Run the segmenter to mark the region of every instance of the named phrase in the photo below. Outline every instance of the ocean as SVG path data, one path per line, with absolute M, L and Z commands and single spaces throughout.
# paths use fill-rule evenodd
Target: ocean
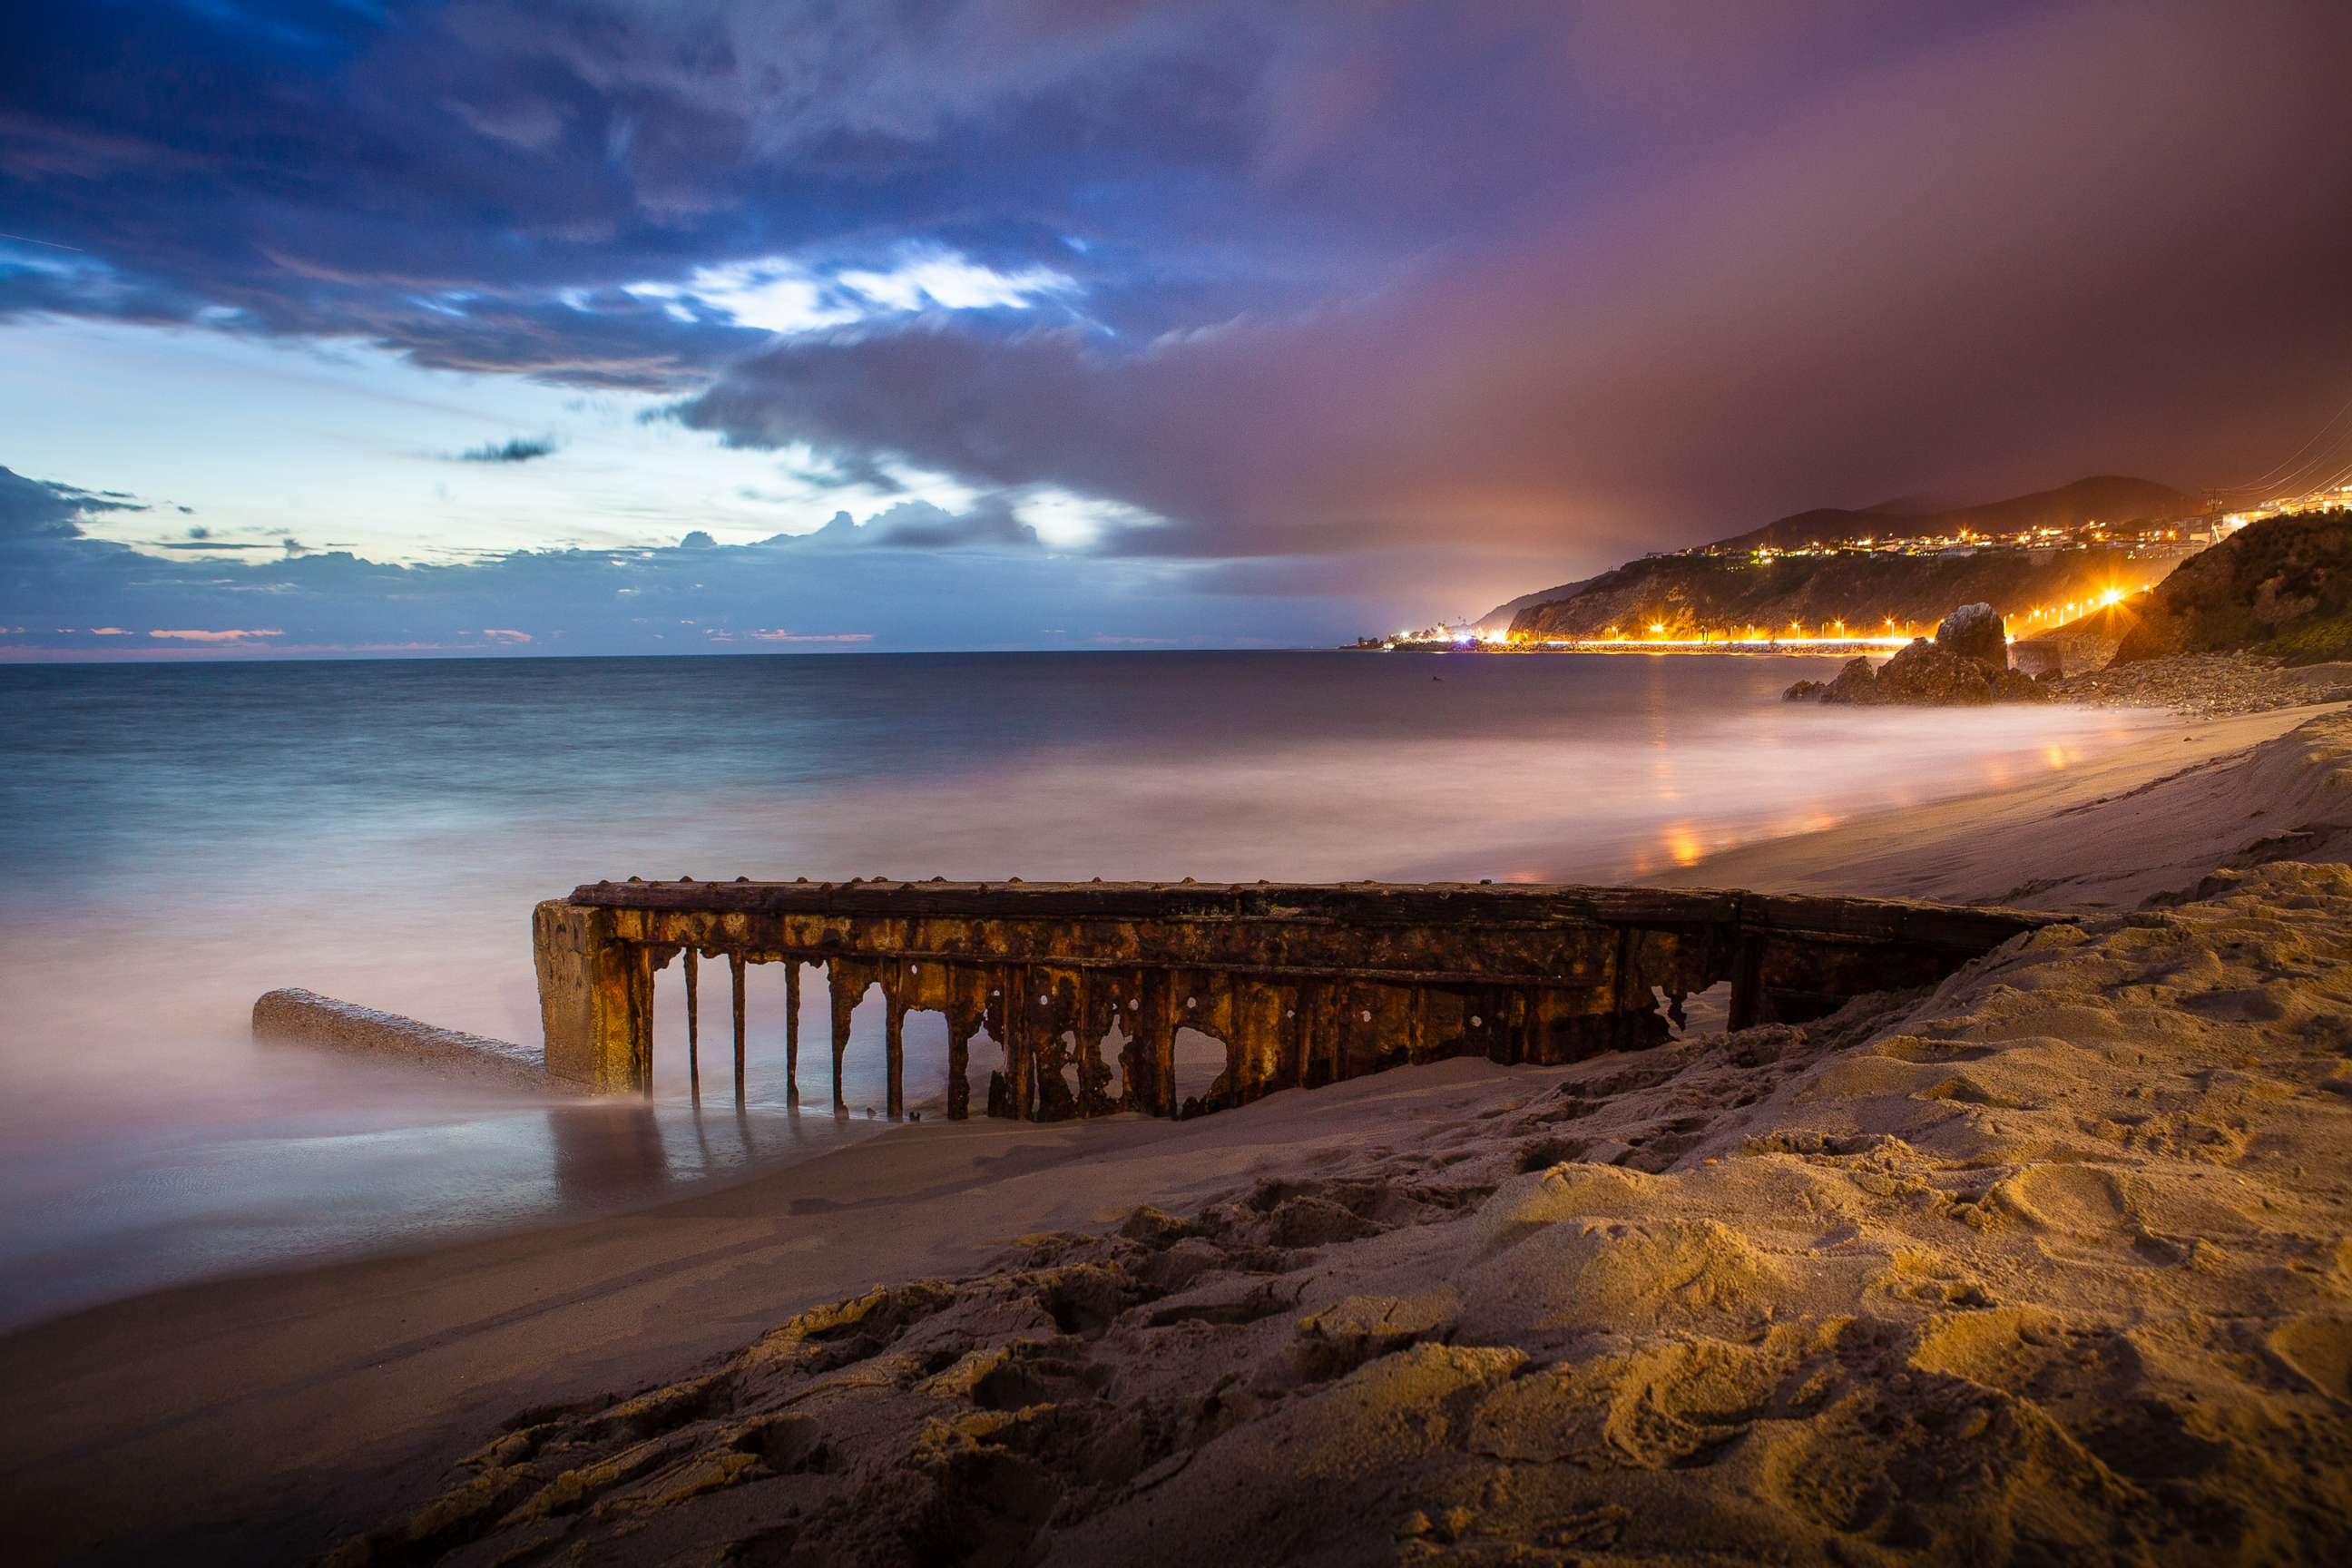
M 642 1202 L 870 1135 L 881 1085 L 878 1003 L 863 1010 L 850 1052 L 849 1117 L 784 1103 L 781 971 L 752 972 L 747 1104 L 739 1114 L 727 1077 L 723 989 L 707 1016 L 703 1104 L 688 1096 L 682 1002 L 664 976 L 655 1104 L 551 1106 L 416 1079 L 390 1068 L 251 1044 L 247 1016 L 258 993 L 294 984 L 457 1028 L 536 1042 L 528 918 L 534 901 L 604 878 L 1435 879 L 1639 880 L 1739 843 L 2029 779 L 2140 736 L 2156 716 L 2053 707 L 1952 711 L 1835 710 L 1777 700 L 1787 682 L 1832 673 L 1837 660 L 1685 656 L 1150 652 L 1085 655 L 877 656 L 0 667 L 0 1326 L 176 1279 L 292 1264 Z M 918 1110 L 943 1094 L 944 1026 L 909 1026 L 909 1100 Z M 803 1040 L 823 1040 L 823 987 L 809 985 Z

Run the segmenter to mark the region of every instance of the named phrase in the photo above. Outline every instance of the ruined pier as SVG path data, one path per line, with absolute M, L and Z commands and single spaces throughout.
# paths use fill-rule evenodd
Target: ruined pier
M 2021 910 L 1741 892 L 1520 884 L 1253 884 L 641 881 L 589 884 L 535 909 L 533 929 L 548 1074 L 601 1093 L 651 1092 L 656 975 L 681 957 L 698 1090 L 701 965 L 718 960 L 729 967 L 735 1093 L 742 1096 L 747 965 L 785 964 L 787 1082 L 799 1092 L 799 984 L 805 965 L 821 966 L 830 999 L 830 1090 L 837 1106 L 853 1011 L 874 987 L 884 996 L 888 1114 L 904 1110 L 903 1021 L 915 1011 L 944 1014 L 949 1037 L 948 1115 L 968 1115 L 971 1048 L 982 1036 L 992 1045 L 988 1113 L 1045 1121 L 1127 1110 L 1167 1117 L 1243 1104 L 1278 1089 L 1323 1085 L 1399 1065 L 1469 1055 L 1502 1063 L 1557 1063 L 1665 1039 L 1689 995 L 1728 981 L 1730 1027 L 1819 1016 L 1860 994 L 1930 984 L 2014 935 L 2064 918 Z M 1174 1067 L 1177 1035 L 1187 1028 L 1223 1046 L 1223 1068 L 1205 1092 L 1179 1103 Z

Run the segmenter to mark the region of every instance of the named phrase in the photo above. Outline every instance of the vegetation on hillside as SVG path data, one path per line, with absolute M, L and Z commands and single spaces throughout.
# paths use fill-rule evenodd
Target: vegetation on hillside
M 2158 588 L 2120 641 L 2115 662 L 2125 663 L 2177 653 L 2241 649 L 2277 657 L 2297 665 L 2352 658 L 2352 512 L 2339 510 L 2262 520 L 2183 563 Z

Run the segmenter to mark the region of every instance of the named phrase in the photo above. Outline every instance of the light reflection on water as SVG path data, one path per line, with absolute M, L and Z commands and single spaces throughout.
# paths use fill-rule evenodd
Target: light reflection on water
M 526 1105 L 331 1058 L 257 1050 L 243 1034 L 257 994 L 292 984 L 478 1032 L 529 1040 L 537 1027 L 526 924 L 532 901 L 604 877 L 751 877 L 1635 879 L 1752 839 L 2041 775 L 2142 733 L 2148 716 L 2059 708 L 1923 713 L 1781 706 L 1779 689 L 1836 661 L 1685 658 L 1158 654 L 1 669 L 0 980 L 12 1002 L 0 1040 L 0 1321 L 161 1280 L 610 1206 L 832 1147 L 871 1125 L 828 1113 L 822 986 L 804 986 L 804 1111 L 784 1107 L 781 969 L 753 969 L 746 1114 L 732 1111 L 721 985 L 706 1017 L 704 1111 L 687 1104 L 679 984 L 663 976 L 655 1108 Z M 919 1017 L 908 1026 L 910 1103 L 938 1107 L 945 1047 Z M 868 1004 L 850 1054 L 852 1111 L 880 1100 L 878 1005 Z

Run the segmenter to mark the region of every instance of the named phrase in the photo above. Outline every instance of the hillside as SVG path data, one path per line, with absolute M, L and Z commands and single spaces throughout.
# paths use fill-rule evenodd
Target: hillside
M 2122 637 L 2115 662 L 2126 663 L 2173 654 L 2240 649 L 2282 658 L 2294 665 L 2352 658 L 2352 512 L 2339 510 L 2262 520 L 2183 563 L 2155 592 Z
M 1532 605 L 1513 618 L 1512 634 L 1535 638 L 1598 637 L 1613 626 L 1636 634 L 1656 625 L 1671 636 L 1755 626 L 1769 629 L 1841 620 L 1859 631 L 1886 621 L 1930 626 L 1958 605 L 1985 602 L 2015 617 L 2037 606 L 2095 598 L 2107 587 L 2135 588 L 2162 571 L 2164 563 L 2130 560 L 2120 547 L 2046 552 L 1991 552 L 1969 555 L 1841 554 L 1756 560 L 1738 556 L 1671 556 L 1643 558 L 1593 579 L 1565 599 Z
M 1588 578 L 1521 595 L 1495 607 L 1474 624 L 1479 631 L 1507 631 L 1520 613 L 1537 605 L 1570 598 L 1588 586 L 1594 579 Z
M 1596 577 L 1524 595 L 1492 611 L 1479 625 L 1538 637 L 1595 636 L 1609 628 L 1663 625 L 1672 631 L 1844 621 L 1851 625 L 1935 620 L 1958 604 L 1982 600 L 2014 616 L 2037 606 L 2095 598 L 2107 586 L 2137 588 L 2164 574 L 2163 562 L 2127 562 L 2121 550 L 2002 553 L 1949 558 L 1875 554 L 1756 562 L 1736 552 L 1765 548 L 1789 550 L 1850 539 L 1929 539 L 1969 533 L 1997 538 L 2046 527 L 2070 532 L 2093 521 L 2121 524 L 2182 515 L 2191 504 L 2181 492 L 2150 480 L 2105 475 L 2009 499 L 1957 509 L 1912 496 L 1861 509 L 1822 508 L 1791 515 L 1717 542 L 1715 556 L 1694 554 L 1645 558 Z
M 2096 476 L 2054 489 L 1978 505 L 1948 510 L 1920 510 L 1916 500 L 1899 500 L 1860 510 L 1824 507 L 1785 517 L 1718 542 L 1719 546 L 1788 549 L 1852 538 L 1929 538 L 1967 532 L 1996 536 L 2040 527 L 2069 529 L 2095 521 L 2123 522 L 2179 516 L 2190 506 L 2189 497 L 2155 481 L 2118 476 Z

